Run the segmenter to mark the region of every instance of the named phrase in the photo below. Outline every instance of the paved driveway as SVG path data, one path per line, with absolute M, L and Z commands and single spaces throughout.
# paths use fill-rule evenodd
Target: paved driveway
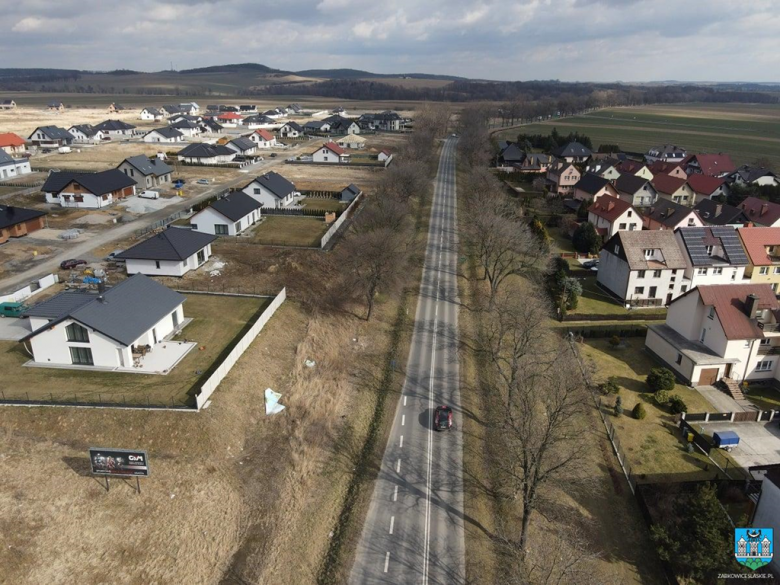
M 715 387 L 710 385 L 704 385 L 695 387 L 698 392 L 713 406 L 715 412 L 727 413 L 728 412 L 743 412 L 751 410 L 756 410 L 748 400 L 738 401 L 734 399 L 729 395 Z
M 729 453 L 735 461 L 745 468 L 756 465 L 780 464 L 780 422 L 776 420 L 771 422 L 742 422 L 692 423 L 696 427 L 702 426 L 707 434 L 711 434 L 715 432 L 730 430 L 736 432 L 740 439 L 740 444 Z
M 0 318 L 0 340 L 18 340 L 20 339 L 30 332 L 29 321 L 28 319 L 22 319 L 6 317 L 7 318 Z

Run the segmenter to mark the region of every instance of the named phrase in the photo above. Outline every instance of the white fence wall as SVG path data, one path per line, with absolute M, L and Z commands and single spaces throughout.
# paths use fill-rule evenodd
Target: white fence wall
M 356 205 L 366 196 L 362 193 L 353 200 L 347 208 L 328 230 L 321 239 L 321 248 L 324 248 L 329 241 L 343 224 L 350 215 Z
M 251 344 L 273 315 L 286 299 L 286 288 L 283 288 L 277 295 L 248 332 L 244 336 L 233 349 L 217 369 L 206 381 L 201 387 L 198 394 L 196 394 L 196 401 L 197 409 L 200 410 L 221 382 L 227 375 L 241 356 Z
M 57 283 L 60 280 L 56 274 L 49 274 L 13 292 L 4 295 L 0 295 L 0 303 L 5 302 L 22 302 L 51 286 Z M 34 287 L 37 281 L 37 286 L 35 289 Z

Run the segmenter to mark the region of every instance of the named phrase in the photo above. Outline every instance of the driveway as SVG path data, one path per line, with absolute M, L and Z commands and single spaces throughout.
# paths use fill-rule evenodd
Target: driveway
M 736 432 L 740 439 L 739 445 L 731 451 L 730 455 L 737 463 L 746 468 L 756 465 L 780 464 L 780 423 L 776 420 L 771 422 L 741 422 L 693 423 L 695 427 L 701 426 L 707 434 L 711 434 L 715 432 L 730 430 Z
M 725 413 L 730 412 L 745 412 L 757 409 L 747 400 L 739 401 L 735 400 L 729 395 L 715 387 L 710 385 L 702 385 L 694 388 L 713 406 L 715 412 Z
M 5 341 L 10 340 L 16 341 L 22 338 L 30 332 L 29 319 L 22 319 L 7 317 L 5 318 L 0 318 L 0 339 Z

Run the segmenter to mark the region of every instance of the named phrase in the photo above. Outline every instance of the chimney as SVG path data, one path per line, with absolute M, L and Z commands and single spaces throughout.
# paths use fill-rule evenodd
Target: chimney
M 763 216 L 768 210 L 768 205 L 767 203 L 763 203 L 761 207 L 760 216 Z
M 751 319 L 755 317 L 758 307 L 759 299 L 757 295 L 751 293 L 747 297 L 745 303 L 745 311 L 747 315 Z
M 717 204 L 716 206 L 715 213 L 715 217 L 717 217 L 722 213 L 722 209 L 723 205 L 721 204 Z
M 106 289 L 104 280 L 101 279 L 98 283 L 98 292 L 100 296 L 97 298 L 102 301 L 103 299 L 102 295 L 105 293 Z

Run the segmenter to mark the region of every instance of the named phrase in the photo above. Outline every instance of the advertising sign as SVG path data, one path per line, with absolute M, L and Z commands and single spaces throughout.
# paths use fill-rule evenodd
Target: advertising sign
M 148 477 L 149 473 L 148 457 L 146 451 L 133 450 L 98 448 L 90 448 L 89 451 L 92 473 L 96 475 L 109 476 L 126 476 Z

